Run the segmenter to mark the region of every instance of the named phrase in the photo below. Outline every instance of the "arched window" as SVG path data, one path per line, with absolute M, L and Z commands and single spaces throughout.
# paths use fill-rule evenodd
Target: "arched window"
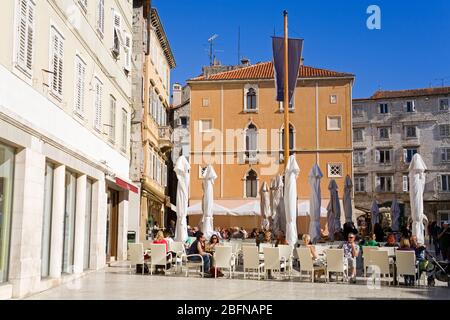
M 292 125 L 293 124 L 289 124 L 289 148 L 291 152 L 294 148 L 294 129 Z M 284 128 L 282 129 L 281 140 L 281 150 L 284 150 L 285 141 L 284 137 L 285 133 Z
M 257 143 L 257 129 L 255 125 L 253 124 L 249 124 L 246 131 L 246 152 L 247 158 L 254 158 L 256 157 Z
M 247 92 L 246 98 L 247 100 L 247 110 L 255 110 L 257 109 L 256 92 L 254 88 L 249 88 Z
M 249 198 L 256 198 L 257 196 L 257 175 L 255 171 L 254 170 L 250 170 L 247 175 L 246 178 L 245 184 L 246 188 L 246 197 Z

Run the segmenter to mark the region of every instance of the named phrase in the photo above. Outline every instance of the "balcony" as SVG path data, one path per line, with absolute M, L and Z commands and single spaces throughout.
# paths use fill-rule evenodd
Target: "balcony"
M 173 131 L 171 127 L 167 126 L 162 126 L 164 127 L 159 127 L 158 131 L 159 133 L 159 146 L 160 150 L 164 153 L 168 151 L 173 148 L 172 137 L 172 135 Z

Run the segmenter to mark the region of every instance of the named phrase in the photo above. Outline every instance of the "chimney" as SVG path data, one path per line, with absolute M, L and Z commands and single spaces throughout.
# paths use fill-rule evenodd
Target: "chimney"
M 173 84 L 172 93 L 172 104 L 173 106 L 177 106 L 181 104 L 182 102 L 182 87 L 179 83 L 175 83 Z
M 244 59 L 241 59 L 241 65 L 245 67 L 250 66 L 250 60 L 246 58 L 242 58 Z

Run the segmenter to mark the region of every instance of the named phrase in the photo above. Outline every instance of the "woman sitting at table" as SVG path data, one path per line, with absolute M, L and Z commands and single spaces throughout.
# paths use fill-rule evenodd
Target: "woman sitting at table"
M 394 234 L 391 233 L 387 236 L 385 247 L 399 247 L 399 245 L 396 241 Z
M 279 231 L 277 234 L 277 238 L 276 240 L 275 247 L 278 247 L 280 245 L 288 245 L 288 243 L 286 239 L 285 235 L 283 231 Z
M 408 238 L 402 238 L 400 241 L 400 247 L 396 250 L 403 251 L 414 251 L 414 248 L 411 247 L 410 242 Z M 413 275 L 404 275 L 405 285 L 408 286 L 414 286 L 415 280 L 415 276 Z
M 205 245 L 206 239 L 203 233 L 199 231 L 198 233 L 197 231 L 196 239 L 192 244 L 188 250 L 188 255 L 201 255 L 203 259 L 203 270 L 206 275 L 210 275 L 211 259 L 211 254 L 206 252 L 206 247 Z M 196 256 L 192 257 L 187 258 L 192 261 L 200 261 L 201 259 L 200 257 Z
M 219 245 L 219 239 L 217 235 L 215 234 L 214 233 L 211 237 L 209 242 L 205 245 L 206 247 L 206 252 L 212 253 L 214 252 L 217 245 Z
M 321 267 L 325 265 L 323 258 L 320 258 L 316 250 L 314 245 L 312 245 L 310 235 L 308 234 L 304 234 L 302 238 L 304 245 L 305 246 L 310 249 L 310 252 L 314 267 L 315 266 L 319 266 Z M 320 278 L 322 275 L 326 275 L 324 270 L 317 270 L 313 273 L 316 278 Z
M 164 232 L 161 230 L 160 229 L 157 233 L 153 242 L 155 244 L 165 244 L 166 248 L 166 254 L 169 250 L 169 246 L 168 242 L 165 238 L 164 236 Z M 160 266 L 156 266 L 155 274 L 164 274 L 164 270 Z M 170 263 L 168 263 L 166 268 L 170 268 Z M 170 261 L 170 258 L 167 258 L 168 262 Z

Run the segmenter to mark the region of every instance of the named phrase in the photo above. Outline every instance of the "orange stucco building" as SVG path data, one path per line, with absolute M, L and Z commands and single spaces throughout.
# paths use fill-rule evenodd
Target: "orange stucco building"
M 202 187 L 201 170 L 208 164 L 212 164 L 218 176 L 214 185 L 215 202 L 226 208 L 231 209 L 245 205 L 250 208 L 252 203 L 259 202 L 259 191 L 264 181 L 270 185 L 270 181 L 275 175 L 284 171 L 282 139 L 284 118 L 283 105 L 275 101 L 276 91 L 272 61 L 244 66 L 218 73 L 207 73 L 188 81 L 191 91 L 191 115 L 190 119 L 191 145 L 190 161 L 191 167 L 190 206 L 202 200 Z M 318 162 L 323 174 L 321 185 L 322 193 L 322 207 L 326 208 L 329 197 L 328 184 L 331 179 L 335 179 L 339 187 L 339 195 L 342 199 L 344 178 L 348 175 L 352 176 L 352 116 L 351 107 L 354 76 L 350 74 L 302 66 L 299 73 L 299 78 L 292 105 L 290 107 L 290 144 L 291 154 L 295 154 L 301 171 L 297 181 L 298 191 L 299 214 L 298 227 L 300 233 L 307 230 L 310 190 L 308 175 L 314 163 Z M 248 228 L 259 227 L 259 217 L 253 216 L 242 218 L 238 221 L 233 218 L 218 215 L 215 219 L 215 226 L 232 226 L 236 224 Z M 195 215 L 190 217 L 190 224 L 194 225 L 201 217 Z

